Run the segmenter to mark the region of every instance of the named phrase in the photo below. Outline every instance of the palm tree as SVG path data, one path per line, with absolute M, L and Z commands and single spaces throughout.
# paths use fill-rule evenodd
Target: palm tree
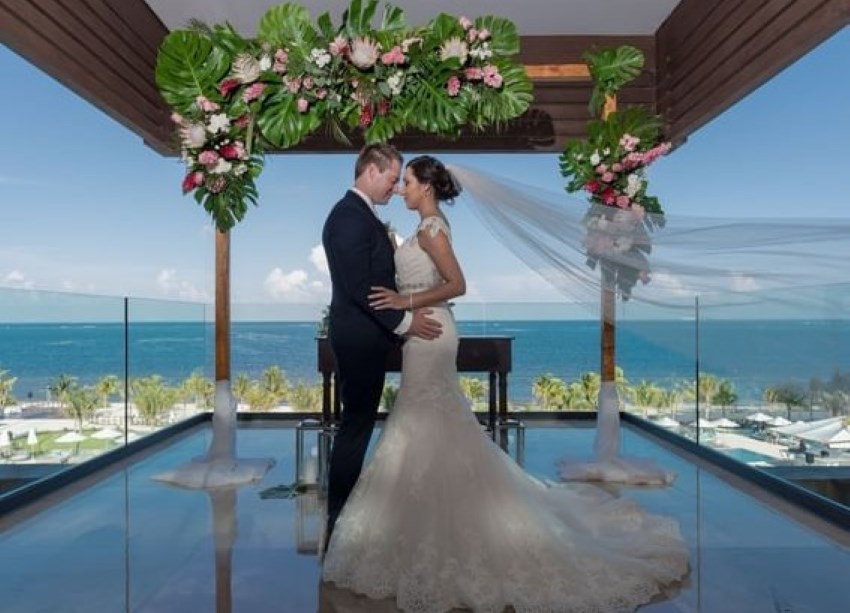
M 487 385 L 482 379 L 475 377 L 459 377 L 459 385 L 463 394 L 469 401 L 474 409 L 477 404 L 485 399 L 487 394 Z
M 95 388 L 91 387 L 81 387 L 75 385 L 65 390 L 62 395 L 63 400 L 66 404 L 66 410 L 76 423 L 78 431 L 82 431 L 84 422 L 91 419 L 98 405 L 99 399 L 99 395 Z
M 244 395 L 244 399 L 251 411 L 269 411 L 277 405 L 277 399 L 275 395 L 257 382 L 252 382 L 248 388 Z
M 177 390 L 167 387 L 159 375 L 154 375 L 149 377 L 137 379 L 131 382 L 131 390 L 132 400 L 145 424 L 156 424 L 166 412 L 172 409 L 177 401 L 179 394 Z
M 214 383 L 210 379 L 206 378 L 200 370 L 196 370 L 183 382 L 183 388 L 195 404 L 196 409 L 201 410 L 212 406 L 214 401 L 215 389 Z
M 723 417 L 726 418 L 726 409 L 736 403 L 738 399 L 738 395 L 735 391 L 734 384 L 727 379 L 723 379 L 719 383 L 714 399 L 716 404 L 720 405 Z
M 391 412 L 396 400 L 399 391 L 398 387 L 391 383 L 385 383 L 382 393 L 381 400 L 383 407 L 387 412 Z
M 663 406 L 665 402 L 665 390 L 664 390 L 650 381 L 642 380 L 633 390 L 634 401 L 637 406 L 643 408 L 643 413 L 645 417 L 648 407 L 658 408 Z
M 541 409 L 545 411 L 560 407 L 564 404 L 563 400 L 566 393 L 566 385 L 564 381 L 550 373 L 546 373 L 536 378 L 532 385 L 532 392 L 535 399 L 541 406 Z
M 765 390 L 763 396 L 766 401 L 779 404 L 784 404 L 787 411 L 787 418 L 791 421 L 791 408 L 797 406 L 805 406 L 806 398 L 806 394 L 800 385 L 794 382 L 786 382 L 774 387 L 770 387 Z
M 54 383 L 48 388 L 50 393 L 54 396 L 59 404 L 60 409 L 64 409 L 65 405 L 67 392 L 71 389 L 76 386 L 77 379 L 66 374 L 60 374 Z
M 12 377 L 8 376 L 8 371 L 4 370 L 0 370 L 0 409 L 11 405 L 15 403 L 15 399 L 12 393 L 14 385 L 17 380 L 17 377 Z
M 599 374 L 595 372 L 586 372 L 582 374 L 577 382 L 582 399 L 582 403 L 591 410 L 597 406 L 599 394 L 601 387 L 601 378 Z
M 239 373 L 235 378 L 232 387 L 232 393 L 237 402 L 241 402 L 245 401 L 248 392 L 251 386 L 251 381 L 247 374 L 243 373 Z
M 112 396 L 120 392 L 120 382 L 117 376 L 113 375 L 107 375 L 99 380 L 95 387 L 96 390 L 100 398 L 100 407 L 108 407 Z
M 262 375 L 262 385 L 273 397 L 276 404 L 286 399 L 289 393 L 289 385 L 284 371 L 276 364 L 265 369 Z
M 700 374 L 698 388 L 698 397 L 700 401 L 704 403 L 706 412 L 705 419 L 710 421 L 710 409 L 719 388 L 719 380 L 716 376 L 706 373 Z
M 299 411 L 317 411 L 321 409 L 322 389 L 321 385 L 308 385 L 299 381 L 290 392 L 290 402 L 293 408 Z

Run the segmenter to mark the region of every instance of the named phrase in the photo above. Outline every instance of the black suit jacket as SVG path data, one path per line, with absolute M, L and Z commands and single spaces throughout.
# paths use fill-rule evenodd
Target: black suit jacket
M 376 311 L 369 306 L 367 297 L 372 286 L 381 286 L 395 289 L 394 249 L 385 227 L 372 211 L 367 203 L 354 191 L 349 191 L 332 209 L 323 228 L 322 239 L 328 262 L 332 284 L 332 298 L 330 310 L 330 337 L 335 346 L 344 339 L 344 345 L 369 347 L 396 341 L 398 337 L 392 332 L 403 320 L 404 311 L 386 310 Z

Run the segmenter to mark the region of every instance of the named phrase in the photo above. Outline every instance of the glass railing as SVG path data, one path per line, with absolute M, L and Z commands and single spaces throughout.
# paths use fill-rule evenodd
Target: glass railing
M 203 405 L 187 401 L 185 381 L 195 373 L 209 381 L 211 358 L 207 306 L 203 304 L 145 300 L 17 289 L 0 289 L 0 475 L 4 491 L 99 455 L 175 421 Z
M 846 428 L 850 399 L 850 365 L 846 348 L 850 345 L 850 285 L 793 294 L 750 293 L 736 307 L 716 307 L 716 298 L 672 311 L 628 301 L 617 305 L 616 358 L 621 409 L 749 465 L 787 477 L 784 466 L 823 467 L 848 465 L 850 438 Z M 87 458 L 213 407 L 214 317 L 212 305 L 0 289 L 0 405 L 0 455 L 4 464 L 47 464 L 49 471 Z M 461 337 L 510 337 L 512 362 L 507 389 L 509 411 L 595 411 L 600 376 L 600 322 L 592 314 L 561 303 L 480 303 L 460 299 L 454 309 Z M 321 378 L 316 364 L 323 304 L 239 304 L 232 307 L 231 380 L 240 411 L 288 413 L 321 411 Z M 485 410 L 489 394 L 487 373 L 461 373 L 463 391 L 477 410 Z M 784 422 L 826 424 L 828 434 L 799 434 Z M 387 388 L 398 386 L 398 374 L 389 374 Z M 392 402 L 392 388 L 383 401 Z

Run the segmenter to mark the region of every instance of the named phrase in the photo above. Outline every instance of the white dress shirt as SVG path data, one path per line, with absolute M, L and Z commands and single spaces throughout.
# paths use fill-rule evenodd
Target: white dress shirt
M 412 322 L 412 312 L 406 310 L 404 313 L 403 318 L 399 325 L 394 330 L 395 335 L 403 336 L 408 330 Z M 376 217 L 380 222 L 380 218 L 377 214 L 376 206 L 375 206 L 370 197 L 355 187 L 352 187 L 351 190 L 360 196 L 366 203 Z

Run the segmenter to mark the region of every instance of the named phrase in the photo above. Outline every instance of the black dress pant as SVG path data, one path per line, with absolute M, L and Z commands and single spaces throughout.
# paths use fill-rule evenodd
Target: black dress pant
M 334 525 L 360 474 L 370 439 L 372 435 L 385 379 L 386 359 L 389 345 L 382 342 L 369 348 L 343 342 L 335 343 L 332 338 L 331 343 L 336 359 L 342 406 L 341 423 L 334 439 L 329 468 L 328 503 L 328 524 L 325 543 L 326 546 Z

